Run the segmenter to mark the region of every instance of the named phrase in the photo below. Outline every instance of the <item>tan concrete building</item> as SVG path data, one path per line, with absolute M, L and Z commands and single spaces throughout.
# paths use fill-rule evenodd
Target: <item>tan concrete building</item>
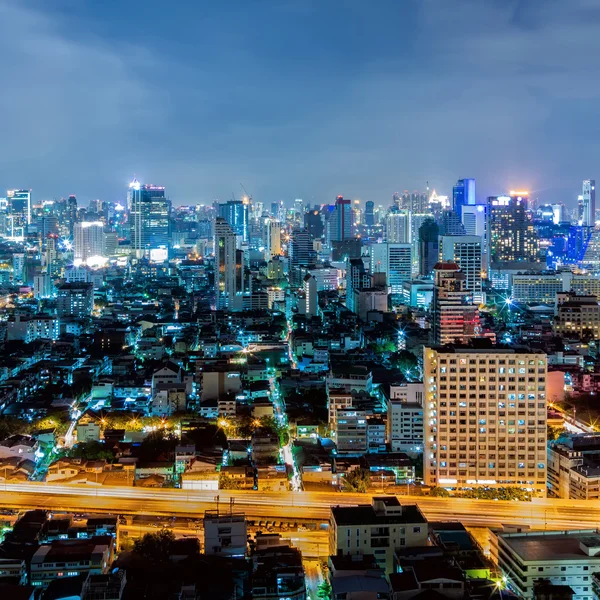
M 516 486 L 534 491 L 539 496 L 546 496 L 547 393 L 546 388 L 547 356 L 542 352 L 525 349 L 520 350 L 488 345 L 483 341 L 466 346 L 441 346 L 424 349 L 424 376 L 425 390 L 424 413 L 424 477 L 426 484 L 455 489 Z

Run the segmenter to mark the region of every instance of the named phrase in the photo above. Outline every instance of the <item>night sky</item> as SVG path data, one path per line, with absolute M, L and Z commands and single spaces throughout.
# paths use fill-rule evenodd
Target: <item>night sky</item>
M 476 177 L 479 198 L 517 188 L 534 190 L 541 201 L 574 203 L 584 178 L 600 178 L 600 2 L 596 0 L 139 0 L 0 0 L 0 115 L 0 188 L 34 188 L 34 200 L 75 194 L 81 199 L 124 200 L 127 183 L 135 173 L 142 182 L 165 185 L 174 204 L 209 202 L 241 195 L 240 181 L 257 200 L 269 203 L 283 198 L 291 207 L 294 197 L 317 203 L 331 202 L 337 194 L 388 205 L 394 191 L 424 189 L 426 182 L 447 195 L 458 177 Z

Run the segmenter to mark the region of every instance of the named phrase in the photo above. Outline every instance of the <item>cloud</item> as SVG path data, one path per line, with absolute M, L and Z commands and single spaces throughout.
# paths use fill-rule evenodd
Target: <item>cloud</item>
M 380 0 L 374 7 L 358 0 L 347 0 L 342 11 L 336 3 L 267 0 L 251 3 L 165 5 L 157 0 L 134 0 L 122 6 L 109 2 L 54 0 L 66 9 L 16 0 L 0 0 L 2 64 L 0 172 L 7 187 L 32 187 L 44 197 L 76 193 L 83 197 L 121 198 L 132 171 L 145 180 L 166 185 L 175 204 L 207 200 L 239 193 L 240 180 L 262 202 L 299 197 L 316 202 L 330 201 L 337 193 L 385 203 L 397 189 L 424 187 L 426 180 L 446 194 L 458 177 L 476 177 L 482 196 L 522 185 L 544 191 L 543 201 L 576 199 L 581 179 L 597 175 L 595 140 L 600 131 L 596 109 L 600 95 L 598 68 L 600 10 L 596 0 L 406 0 Z M 135 28 L 127 24 L 135 14 Z

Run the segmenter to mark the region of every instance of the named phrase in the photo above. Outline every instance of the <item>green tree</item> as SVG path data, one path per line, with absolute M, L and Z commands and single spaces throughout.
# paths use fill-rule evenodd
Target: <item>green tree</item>
M 331 600 L 332 587 L 327 581 L 323 581 L 318 587 L 317 592 L 317 597 L 321 600 Z
M 219 489 L 228 490 L 237 490 L 241 489 L 240 482 L 227 474 L 222 472 L 219 476 Z
M 450 495 L 449 491 L 447 489 L 440 487 L 432 487 L 430 491 L 430 495 L 432 496 L 439 497 L 449 497 Z
M 141 538 L 135 540 L 132 552 L 151 565 L 155 566 L 167 563 L 169 560 L 171 546 L 175 538 L 173 532 L 167 529 L 163 529 L 155 533 L 147 533 Z
M 343 479 L 343 490 L 349 492 L 362 493 L 366 493 L 371 483 L 369 471 L 362 469 L 354 469 L 345 475 Z

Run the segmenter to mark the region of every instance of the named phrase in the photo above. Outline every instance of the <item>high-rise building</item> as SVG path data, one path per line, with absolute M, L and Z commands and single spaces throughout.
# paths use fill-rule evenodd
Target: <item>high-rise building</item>
M 431 340 L 433 344 L 461 343 L 479 335 L 481 331 L 478 307 L 473 304 L 471 293 L 466 288 L 466 277 L 460 270 L 457 264 L 450 262 L 446 263 L 440 262 L 434 266 L 434 288 L 432 304 L 432 315 Z
M 464 235 L 464 228 L 457 212 L 452 209 L 444 209 L 441 214 L 440 225 L 440 235 Z
M 595 198 L 595 180 L 584 180 L 582 190 L 583 202 L 582 225 L 593 227 L 595 224 L 596 203 Z
M 398 297 L 403 294 L 403 283 L 412 279 L 412 248 L 411 244 L 378 243 L 371 246 L 370 263 L 370 270 L 372 274 L 379 273 L 385 273 L 388 287 L 393 298 Z
M 316 254 L 313 248 L 313 243 L 309 230 L 297 228 L 292 231 L 289 244 L 289 260 L 290 282 L 299 287 L 301 286 L 303 277 L 302 276 L 301 267 L 309 265 L 315 262 Z
M 513 195 L 513 196 L 488 197 L 489 219 L 488 229 L 490 253 L 490 262 L 494 264 L 511 262 L 528 263 L 535 263 L 540 261 L 539 250 L 539 241 L 526 208 L 526 197 Z
M 101 257 L 104 253 L 104 237 L 103 230 L 104 224 L 99 221 L 89 222 L 83 221 L 75 224 L 74 231 L 74 260 L 84 262 L 93 257 Z
M 7 190 L 7 201 L 8 217 L 9 221 L 8 225 L 9 237 L 16 239 L 23 239 L 26 235 L 28 226 L 32 220 L 32 209 L 31 190 Z
M 303 283 L 303 287 L 305 298 L 305 315 L 308 317 L 312 317 L 318 315 L 318 304 L 317 281 L 311 274 L 307 274 L 304 278 Z
M 439 228 L 434 219 L 430 217 L 424 221 L 419 229 L 419 244 L 418 248 L 419 270 L 419 275 L 424 276 L 429 276 L 438 261 L 439 250 L 438 246 L 439 232 Z
M 265 221 L 264 233 L 265 251 L 265 260 L 269 260 L 278 255 L 282 255 L 281 244 L 281 223 L 271 218 L 266 218 Z
M 367 201 L 365 204 L 365 211 L 364 215 L 365 219 L 364 218 L 366 227 L 371 227 L 375 224 L 374 217 L 374 201 Z
M 330 241 L 340 241 L 352 238 L 353 236 L 353 219 L 351 201 L 340 196 L 337 196 L 334 209 L 330 217 Z
M 356 308 L 354 305 L 354 290 L 364 288 L 370 286 L 370 275 L 366 272 L 364 263 L 361 258 L 357 258 L 348 260 L 346 271 L 346 307 L 353 312 L 356 312 Z
M 308 210 L 304 215 L 304 226 L 309 232 L 313 239 L 319 239 L 323 238 L 324 232 L 324 227 L 323 218 L 321 212 L 317 206 L 312 210 Z
M 165 188 L 152 185 L 142 185 L 135 179 L 129 184 L 129 205 L 131 224 L 131 242 L 137 258 L 142 258 L 150 250 L 168 246 L 170 231 L 170 202 L 165 196 Z
M 411 243 L 411 215 L 410 211 L 402 210 L 397 212 L 390 212 L 386 218 L 386 241 L 389 243 Z
M 230 200 L 219 205 L 219 214 L 230 226 L 235 235 L 241 238 L 242 242 L 245 243 L 249 241 L 248 204 L 240 200 Z
M 478 236 L 465 235 L 463 236 L 442 236 L 439 240 L 439 245 L 440 261 L 446 263 L 454 263 L 458 265 L 461 271 L 465 276 L 465 288 L 471 295 L 475 302 L 482 302 L 482 239 Z
M 425 428 L 424 481 L 428 485 L 458 489 L 480 487 L 496 487 L 516 486 L 532 491 L 541 497 L 546 495 L 546 474 L 547 404 L 546 387 L 547 357 L 543 352 L 525 349 L 518 350 L 482 344 L 467 346 L 447 346 L 424 348 L 425 413 L 424 418 Z
M 460 220 L 462 217 L 462 207 L 466 205 L 473 205 L 476 203 L 475 186 L 475 179 L 459 179 L 453 189 L 453 201 L 452 205 L 453 209 L 457 214 Z
M 233 308 L 234 302 L 238 289 L 236 284 L 239 278 L 237 273 L 236 256 L 236 236 L 232 229 L 225 219 L 221 217 L 217 217 L 215 222 L 214 233 L 215 264 L 214 268 L 215 274 L 215 305 L 217 310 L 222 309 L 229 309 Z
M 69 316 L 80 317 L 85 317 L 90 316 L 93 308 L 93 284 L 85 282 L 77 283 L 65 283 L 59 286 L 57 292 L 57 303 L 56 310 L 59 317 Z

